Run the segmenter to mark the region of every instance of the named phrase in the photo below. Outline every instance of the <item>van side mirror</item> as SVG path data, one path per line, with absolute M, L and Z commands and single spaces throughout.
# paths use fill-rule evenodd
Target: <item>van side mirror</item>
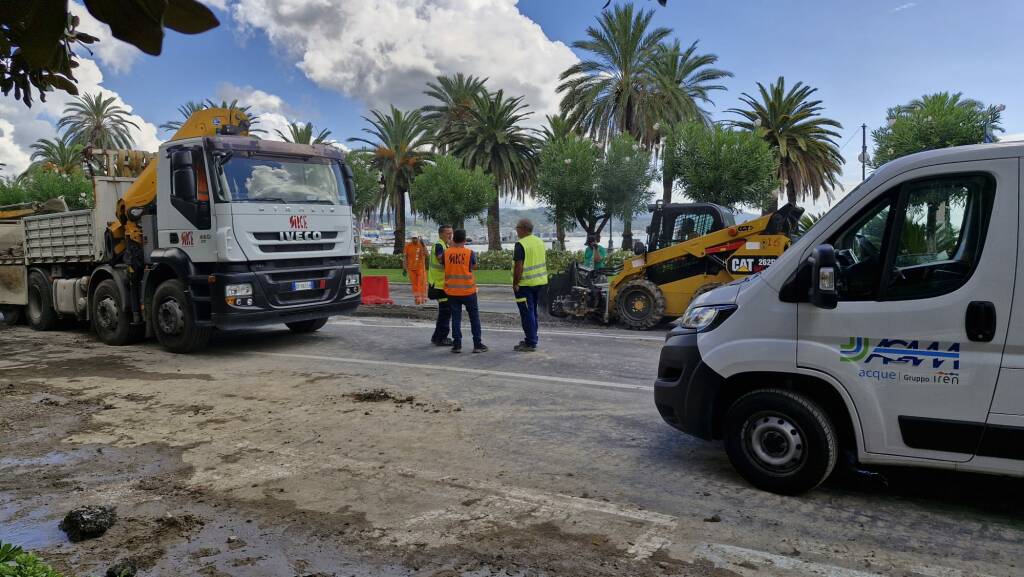
M 815 248 L 809 260 L 811 264 L 811 287 L 809 293 L 809 299 L 811 303 L 819 308 L 828 309 L 835 309 L 838 303 L 837 278 L 839 271 L 834 248 L 828 244 L 822 244 Z

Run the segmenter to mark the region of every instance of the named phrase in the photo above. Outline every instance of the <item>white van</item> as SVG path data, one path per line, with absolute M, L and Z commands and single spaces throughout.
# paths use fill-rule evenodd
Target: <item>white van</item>
M 722 439 L 733 466 L 752 484 L 769 491 L 793 495 L 814 488 L 831 474 L 840 452 L 848 449 L 864 464 L 920 466 L 1024 476 L 1024 264 L 1017 261 L 1023 249 L 1021 183 L 1024 178 L 1024 142 L 951 148 L 916 154 L 886 164 L 844 198 L 765 272 L 711 291 L 697 298 L 667 337 L 660 360 L 654 400 L 664 420 L 681 431 L 706 439 Z

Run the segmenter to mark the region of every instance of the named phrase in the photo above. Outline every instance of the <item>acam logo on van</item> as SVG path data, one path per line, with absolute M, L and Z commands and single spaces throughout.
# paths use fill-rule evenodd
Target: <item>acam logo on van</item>
M 937 341 L 926 341 L 883 338 L 873 345 L 871 339 L 866 337 L 850 337 L 849 343 L 839 346 L 840 361 L 866 365 L 859 371 L 859 376 L 882 381 L 901 381 L 911 383 L 959 384 L 960 356 L 960 343 L 945 343 Z

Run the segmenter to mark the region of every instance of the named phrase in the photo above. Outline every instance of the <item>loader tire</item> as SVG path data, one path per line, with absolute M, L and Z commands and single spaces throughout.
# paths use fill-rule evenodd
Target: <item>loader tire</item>
M 52 297 L 50 281 L 41 273 L 37 271 L 32 271 L 29 276 L 28 287 L 28 294 L 27 317 L 29 326 L 35 331 L 49 331 L 56 327 L 58 316 L 52 305 Z
M 176 278 L 164 282 L 157 288 L 153 298 L 152 315 L 153 330 L 163 348 L 171 352 L 182 354 L 189 353 L 205 346 L 210 337 L 212 329 L 208 326 L 198 326 L 192 311 L 192 304 L 182 282 Z
M 666 307 L 666 301 L 664 295 L 657 285 L 647 279 L 636 279 L 627 282 L 619 289 L 616 301 L 616 309 L 620 320 L 625 327 L 632 330 L 648 330 L 658 325 L 664 318 Z
M 564 272 L 550 276 L 546 290 L 544 291 L 541 310 L 549 317 L 564 318 L 569 316 L 559 308 L 555 309 L 554 304 L 558 297 L 569 295 L 572 289 L 572 282 L 568 273 Z

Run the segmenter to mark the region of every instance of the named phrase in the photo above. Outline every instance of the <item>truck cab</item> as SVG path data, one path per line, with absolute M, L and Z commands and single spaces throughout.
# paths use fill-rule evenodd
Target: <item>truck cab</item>
M 1024 476 L 1024 270 L 1017 261 L 1022 249 L 1018 228 L 1023 216 L 1020 199 L 1024 142 L 941 149 L 909 156 L 886 164 L 844 198 L 768 269 L 695 298 L 666 339 L 655 385 L 655 403 L 664 421 L 679 430 L 706 439 L 723 439 L 730 461 L 749 482 L 767 490 L 791 495 L 814 488 L 829 476 L 843 450 L 864 464 L 920 466 Z

